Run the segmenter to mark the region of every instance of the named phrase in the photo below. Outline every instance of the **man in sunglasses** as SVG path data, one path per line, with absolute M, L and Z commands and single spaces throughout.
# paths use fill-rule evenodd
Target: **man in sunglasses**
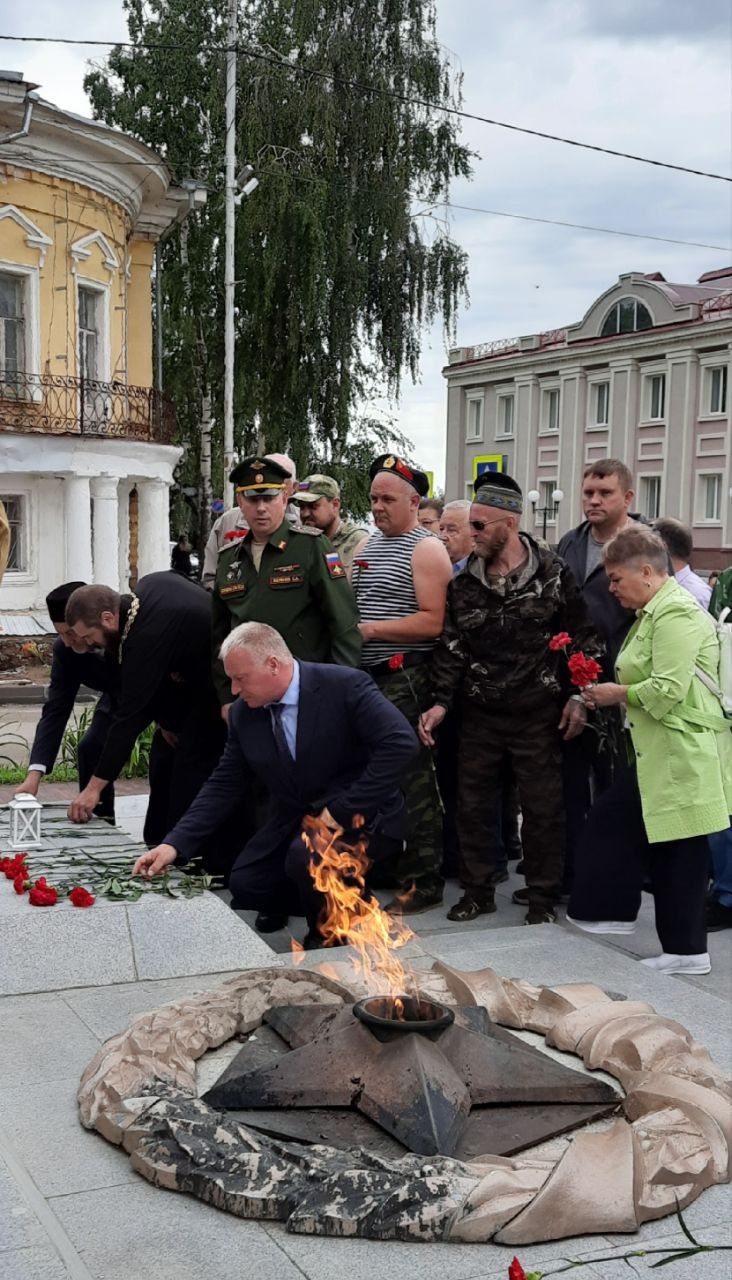
M 435 704 L 423 714 L 419 733 L 425 745 L 434 745 L 434 732 L 452 706 L 460 715 L 458 814 L 460 873 L 463 896 L 447 917 L 462 922 L 495 910 L 495 878 L 498 838 L 497 821 L 502 765 L 508 755 L 519 789 L 523 814 L 522 843 L 528 895 L 527 925 L 551 923 L 561 888 L 564 835 L 560 743 L 583 732 L 587 716 L 580 699 L 571 694 L 564 655 L 549 650 L 550 637 L 565 630 L 589 657 L 601 651 L 581 595 L 570 571 L 553 551 L 519 529 L 524 502 L 520 488 L 511 476 L 490 477 L 475 492 L 469 518 L 475 544 L 465 568 L 449 583 L 445 627 L 432 656 L 432 676 Z

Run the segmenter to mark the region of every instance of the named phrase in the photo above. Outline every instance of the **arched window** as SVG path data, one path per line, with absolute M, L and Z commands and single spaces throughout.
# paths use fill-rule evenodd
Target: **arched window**
M 600 336 L 605 337 L 645 330 L 653 328 L 653 321 L 650 313 L 643 303 L 632 297 L 626 297 L 619 300 L 610 310 L 605 319 L 600 332 Z

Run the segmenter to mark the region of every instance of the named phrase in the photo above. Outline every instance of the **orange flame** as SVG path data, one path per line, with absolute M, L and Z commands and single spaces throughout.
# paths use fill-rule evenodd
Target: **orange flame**
M 404 993 L 407 982 L 405 970 L 394 953 L 414 936 L 408 927 L 385 912 L 374 896 L 364 897 L 366 875 L 370 864 L 367 854 L 368 840 L 364 837 L 352 846 L 339 839 L 340 831 L 334 831 L 319 818 L 307 816 L 304 821 L 303 839 L 312 856 L 308 867 L 315 887 L 325 898 L 325 904 L 317 924 L 326 946 L 346 941 L 358 952 L 365 980 L 377 973 L 385 978 L 391 993 Z M 354 820 L 354 826 L 362 826 L 362 820 Z

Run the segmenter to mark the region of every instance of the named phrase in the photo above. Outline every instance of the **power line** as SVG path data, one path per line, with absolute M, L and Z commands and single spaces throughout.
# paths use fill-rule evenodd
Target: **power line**
M 334 73 L 296 65 L 285 59 L 237 44 L 236 48 L 239 55 L 271 64 L 282 70 L 322 79 L 390 100 L 427 109 L 533 137 L 678 172 L 732 183 L 732 177 L 634 154 L 596 144 L 592 144 L 469 112 L 443 104 L 390 91 L 368 83 L 345 78 Z M 93 47 L 118 47 L 134 50 L 183 51 L 195 56 L 205 52 L 223 56 L 229 51 L 227 46 L 194 46 L 174 43 L 89 40 L 58 37 L 0 35 L 0 40 L 25 43 L 44 43 Z
M 611 235 L 654 241 L 664 243 L 689 247 L 696 247 L 728 253 L 732 253 L 732 246 L 722 246 L 699 242 L 693 242 L 648 234 L 588 225 L 527 215 L 523 215 L 457 204 L 441 202 L 418 212 L 413 216 L 432 216 L 432 209 L 459 210 L 524 221 Z

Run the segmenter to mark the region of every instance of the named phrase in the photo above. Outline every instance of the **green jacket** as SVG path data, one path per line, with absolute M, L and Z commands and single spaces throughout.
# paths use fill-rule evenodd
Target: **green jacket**
M 718 680 L 719 645 L 713 622 L 689 593 L 670 578 L 638 614 L 619 654 L 616 666 L 618 681 L 628 686 L 628 723 L 636 759 L 644 823 L 650 844 L 726 830 L 732 805 L 732 738 L 717 699 L 694 674 L 695 665 Z
M 306 661 L 329 662 L 358 667 L 360 662 L 361 643 L 355 599 L 338 555 L 319 530 L 294 529 L 285 521 L 271 536 L 264 548 L 259 571 L 255 567 L 252 555 L 250 530 L 219 555 L 212 602 L 213 675 L 221 703 L 233 701 L 230 685 L 218 655 L 222 642 L 233 628 L 246 620 L 267 623 L 279 632 L 295 656 Z
M 720 615 L 725 608 L 732 608 L 732 566 L 722 571 L 712 593 L 709 606 L 709 611 L 715 619 L 719 619 Z

